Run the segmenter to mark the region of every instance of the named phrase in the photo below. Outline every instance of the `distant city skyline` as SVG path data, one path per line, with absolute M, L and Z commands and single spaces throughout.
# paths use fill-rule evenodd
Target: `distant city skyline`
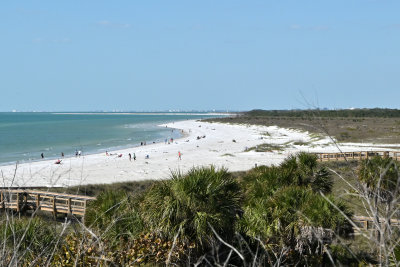
M 257 1 L 149 1 L 141 2 L 122 0 L 117 2 L 103 1 L 58 2 L 46 1 L 5 2 L 0 5 L 0 30 L 2 34 L 0 74 L 1 112 L 18 111 L 122 111 L 213 110 L 243 111 L 255 109 L 360 108 L 399 108 L 400 88 L 400 2 L 392 0 L 316 1 L 307 0 Z

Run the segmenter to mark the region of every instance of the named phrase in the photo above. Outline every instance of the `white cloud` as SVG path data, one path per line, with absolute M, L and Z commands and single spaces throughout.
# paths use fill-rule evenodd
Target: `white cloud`
M 33 39 L 32 42 L 35 43 L 42 43 L 44 41 L 43 38 L 39 37 L 37 37 Z
M 395 29 L 400 29 L 400 24 L 392 24 L 391 26 L 390 24 L 388 28 Z
M 293 24 L 288 27 L 293 30 L 297 30 L 302 29 L 302 26 L 297 24 Z

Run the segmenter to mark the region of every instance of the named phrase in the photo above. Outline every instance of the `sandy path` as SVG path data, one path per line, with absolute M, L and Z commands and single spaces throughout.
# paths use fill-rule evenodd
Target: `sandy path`
M 69 186 L 83 184 L 110 183 L 126 181 L 153 179 L 164 179 L 169 177 L 171 171 L 186 171 L 194 166 L 214 165 L 218 167 L 225 167 L 232 171 L 248 170 L 258 164 L 278 164 L 287 156 L 298 151 L 319 152 L 338 152 L 337 148 L 329 138 L 314 138 L 306 132 L 295 131 L 274 126 L 267 127 L 198 122 L 192 120 L 167 124 L 168 127 L 184 130 L 185 137 L 177 140 L 172 144 L 159 143 L 111 152 L 112 156 L 101 154 L 86 155 L 79 158 L 65 158 L 60 165 L 54 164 L 54 160 L 49 160 L 18 165 L 15 173 L 15 166 L 9 165 L 0 167 L 2 174 L 2 186 Z M 245 152 L 245 147 L 253 147 L 264 143 L 279 144 L 285 147 L 284 151 L 276 152 Z M 342 151 L 381 150 L 385 145 L 376 146 L 372 144 L 352 144 L 340 145 Z M 129 161 L 127 153 L 136 153 L 137 161 Z M 295 140 L 307 143 L 306 145 L 294 145 Z M 178 151 L 182 152 L 182 159 L 178 160 Z M 121 158 L 113 154 L 124 154 Z M 206 136 L 198 140 L 196 136 Z M 146 155 L 151 157 L 145 160 Z

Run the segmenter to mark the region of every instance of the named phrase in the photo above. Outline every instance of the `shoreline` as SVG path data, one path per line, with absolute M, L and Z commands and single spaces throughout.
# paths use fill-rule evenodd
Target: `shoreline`
M 56 160 L 59 159 L 64 160 L 62 159 L 77 158 L 73 155 L 69 154 L 69 155 L 63 158 L 60 156 L 52 156 L 46 157 L 43 159 L 21 160 L 20 161 L 6 162 L 0 163 L 0 168 L 4 166 L 12 166 L 25 164 L 36 163 L 44 161 Z M 129 149 L 133 149 L 141 146 L 138 142 L 135 146 L 135 144 L 131 143 L 131 144 L 122 145 L 119 147 L 110 147 L 98 148 L 98 150 L 105 150 L 101 152 L 98 151 L 90 150 L 86 153 L 82 151 L 83 156 L 88 156 L 105 153 L 105 151 L 109 151 L 109 152 L 125 150 Z M 156 140 L 149 140 L 149 145 L 162 143 L 163 142 L 158 139 L 154 139 Z M 176 139 L 184 138 L 183 137 L 184 135 L 181 132 L 179 133 L 180 137 Z M 165 124 L 160 124 L 162 125 L 157 125 L 157 127 L 161 127 L 164 125 L 165 128 Z
M 338 152 L 336 146 L 327 138 L 315 140 L 308 132 L 270 126 L 241 125 L 205 122 L 194 120 L 184 120 L 158 125 L 183 132 L 183 135 L 171 144 L 166 144 L 162 142 L 108 151 L 114 155 L 108 156 L 103 153 L 64 158 L 61 164 L 54 164 L 55 159 L 24 163 L 17 165 L 6 165 L 0 166 L 3 176 L 2 187 L 15 186 L 38 186 L 49 187 L 53 186 L 62 187 L 74 186 L 86 184 L 106 184 L 130 181 L 169 179 L 172 170 L 186 172 L 192 167 L 213 165 L 219 168 L 223 167 L 231 171 L 245 171 L 257 165 L 267 165 L 278 164 L 288 156 L 299 151 L 312 152 Z M 282 151 L 264 152 L 246 151 L 246 148 L 255 147 L 265 143 L 272 144 L 282 147 Z M 365 150 L 366 143 L 361 144 L 338 144 L 343 151 Z M 382 146 L 370 144 L 368 150 L 380 150 Z M 127 153 L 136 154 L 137 160 L 129 161 Z M 178 157 L 178 152 L 182 152 L 182 161 Z M 297 146 L 296 143 L 304 143 Z M 146 155 L 150 156 L 146 159 Z
M 48 112 L 48 113 L 56 115 L 153 115 L 151 116 L 158 115 L 181 115 L 188 116 L 186 115 L 195 116 L 232 116 L 236 114 L 237 113 L 218 113 L 220 112 L 212 113 L 201 113 L 181 112 L 183 113 L 177 112 L 159 112 L 161 113 L 155 112 L 142 112 L 144 113 L 137 112 L 120 112 L 122 113 L 115 112 L 87 112 L 89 113 L 82 112 L 72 112 L 70 113 L 66 112 Z

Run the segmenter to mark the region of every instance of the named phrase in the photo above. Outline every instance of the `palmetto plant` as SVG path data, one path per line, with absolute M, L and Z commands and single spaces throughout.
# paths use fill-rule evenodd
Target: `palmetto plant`
M 365 185 L 368 190 L 372 195 L 377 194 L 377 197 L 383 202 L 390 201 L 395 195 L 393 194 L 398 194 L 399 173 L 398 168 L 398 163 L 391 158 L 377 156 L 370 159 L 363 160 L 360 164 L 358 170 L 358 177 L 360 182 Z
M 317 156 L 315 154 L 311 154 L 303 152 L 301 152 L 293 156 L 289 156 L 280 166 L 282 171 L 286 172 L 290 179 L 292 185 L 304 186 L 308 186 L 312 188 L 316 192 L 330 193 L 332 189 L 333 183 L 332 179 L 328 172 L 325 168 L 318 168 Z
M 215 241 L 215 237 L 213 233 L 210 229 L 210 225 L 222 236 L 227 238 L 232 236 L 234 232 L 234 228 L 237 217 L 241 210 L 240 206 L 241 196 L 239 185 L 225 169 L 216 169 L 213 167 L 204 167 L 200 168 L 194 168 L 184 175 L 179 172 L 172 173 L 171 180 L 160 181 L 151 188 L 144 197 L 141 206 L 141 214 L 145 224 L 149 230 L 171 239 L 176 236 L 183 242 L 194 242 L 200 247 L 206 247 Z
M 336 200 L 331 196 L 324 198 L 321 193 L 331 193 L 332 181 L 327 171 L 323 168 L 318 168 L 316 157 L 305 153 L 300 153 L 287 159 L 279 166 L 266 167 L 264 166 L 253 169 L 243 179 L 242 186 L 245 190 L 244 213 L 239 225 L 239 230 L 260 241 L 268 248 L 286 248 L 298 255 L 306 252 L 310 255 L 322 255 L 324 251 L 324 244 L 330 244 L 336 234 L 347 238 L 353 230 L 351 225 L 342 214 L 352 217 L 351 211 L 341 202 Z

